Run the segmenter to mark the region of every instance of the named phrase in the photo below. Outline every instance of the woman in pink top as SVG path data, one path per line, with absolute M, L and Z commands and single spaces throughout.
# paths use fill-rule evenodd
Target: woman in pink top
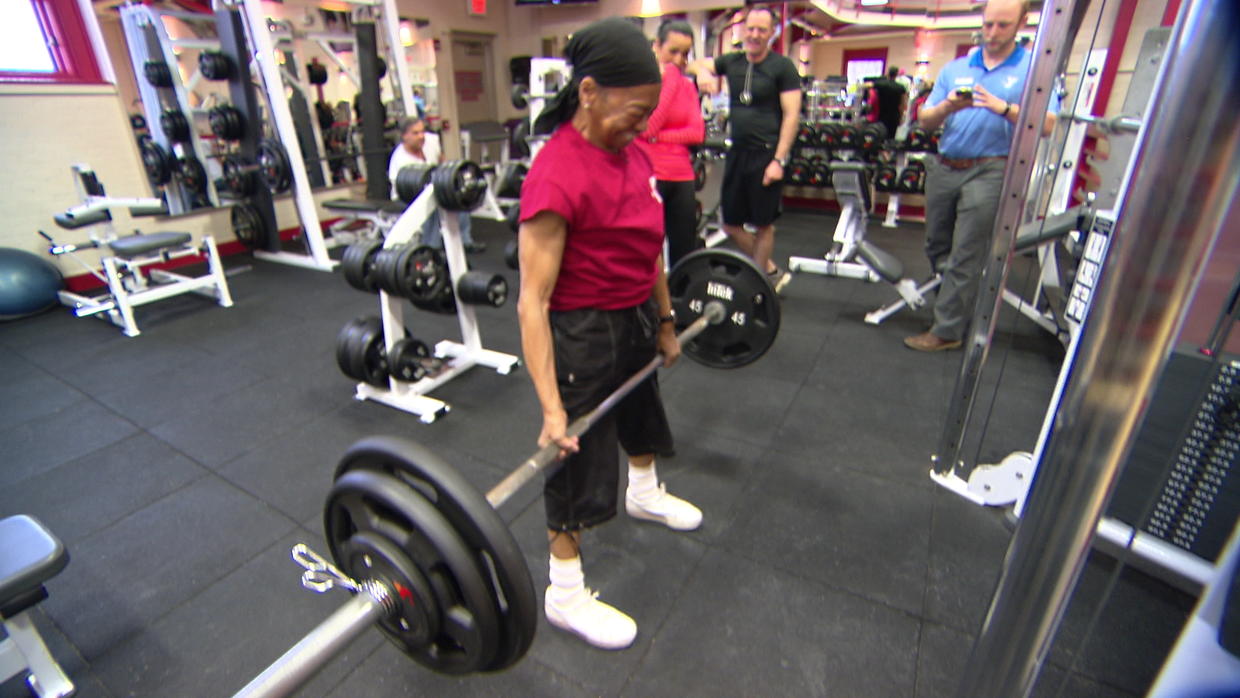
M 650 117 L 648 129 L 636 140 L 652 161 L 657 180 L 657 189 L 663 200 L 665 232 L 668 243 L 668 263 L 672 266 L 698 246 L 696 223 L 696 201 L 692 161 L 688 146 L 701 144 L 704 139 L 704 125 L 696 85 L 684 76 L 683 71 L 693 44 L 693 29 L 684 20 L 668 20 L 660 25 L 653 48 L 662 71 L 662 88 L 657 108 Z

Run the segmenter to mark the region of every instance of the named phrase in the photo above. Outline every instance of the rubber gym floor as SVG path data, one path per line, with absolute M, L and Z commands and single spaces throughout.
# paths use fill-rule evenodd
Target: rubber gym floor
M 541 621 L 533 647 L 521 662 L 499 674 L 452 677 L 434 674 L 409 659 L 371 628 L 301 691 L 306 696 L 952 696 L 991 595 L 1011 530 L 1001 511 L 981 509 L 932 484 L 927 475 L 962 353 L 918 354 L 900 342 L 928 325 L 928 310 L 901 313 L 878 327 L 863 323 L 865 313 L 896 297 L 885 285 L 800 273 L 785 290 L 779 339 L 758 363 L 725 373 L 683 360 L 659 377 L 677 441 L 677 455 L 658 464 L 671 490 L 702 506 L 706 521 L 696 533 L 678 533 L 620 516 L 585 535 L 586 583 L 638 622 L 635 646 L 619 653 L 595 650 Z M 203 297 L 180 296 L 138 309 L 141 337 L 128 339 L 109 323 L 75 318 L 64 308 L 0 326 L 0 513 L 36 515 L 66 543 L 72 559 L 34 615 L 51 649 L 85 696 L 225 696 L 240 688 L 345 600 L 344 591 L 318 595 L 302 589 L 288 549 L 301 540 L 326 555 L 320 516 L 336 463 L 350 444 L 373 433 L 408 436 L 434 449 L 485 492 L 533 450 L 541 418 L 528 375 L 476 367 L 433 392 L 453 410 L 433 425 L 379 403 L 354 401 L 352 382 L 337 370 L 333 350 L 336 333 L 349 318 L 378 313 L 377 300 L 329 274 L 235 256 L 226 259 L 235 306 L 224 310 Z M 1033 694 L 1100 697 L 1140 695 L 1149 687 L 1192 606 L 1193 598 L 1144 573 L 1120 566 L 1097 552 L 1089 562 Z M 1005 310 L 986 373 L 997 394 L 977 457 L 980 463 L 1033 447 L 1063 354 L 1056 340 Z M 540 486 L 534 481 L 500 509 L 520 543 L 541 596 L 547 573 Z M 836 214 L 793 209 L 779 223 L 775 258 L 821 255 L 827 248 Z M 887 230 L 872 221 L 870 239 L 902 259 L 917 279 L 926 274 L 918 223 Z M 515 302 L 478 311 L 482 340 L 486 348 L 520 354 Z M 475 221 L 475 237 L 490 244 L 473 267 L 517 276 L 501 262 L 508 231 L 501 223 Z M 460 339 L 456 316 L 436 316 L 407 307 L 407 324 L 426 343 Z M 1017 286 L 1029 280 L 1029 260 L 1018 259 L 1011 278 Z M 16 678 L 0 687 L 2 696 L 26 695 Z

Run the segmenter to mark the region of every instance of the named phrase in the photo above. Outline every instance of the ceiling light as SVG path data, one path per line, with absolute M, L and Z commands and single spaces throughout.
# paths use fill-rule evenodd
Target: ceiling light
M 859 0 L 859 4 L 862 6 L 878 6 L 887 5 L 889 2 L 889 0 Z

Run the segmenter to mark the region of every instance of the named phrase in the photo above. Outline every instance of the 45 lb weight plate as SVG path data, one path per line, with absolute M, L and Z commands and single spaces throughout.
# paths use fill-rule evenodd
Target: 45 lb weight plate
M 707 366 L 718 368 L 736 368 L 752 362 L 761 357 L 772 345 L 778 333 L 780 322 L 779 301 L 770 280 L 746 256 L 734 251 L 718 249 L 704 249 L 687 255 L 669 273 L 668 284 L 678 329 L 687 326 L 703 314 L 707 303 L 719 300 L 726 308 L 725 320 L 682 346 L 682 350 L 694 360 Z

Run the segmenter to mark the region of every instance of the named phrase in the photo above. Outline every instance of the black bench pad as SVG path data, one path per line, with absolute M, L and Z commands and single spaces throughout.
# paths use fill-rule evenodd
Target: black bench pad
M 190 233 L 163 232 L 152 234 L 134 235 L 119 238 L 108 243 L 109 246 L 116 255 L 125 259 L 129 259 L 166 248 L 177 247 L 187 244 L 193 239 Z
M 325 209 L 352 212 L 398 214 L 402 214 L 408 206 L 404 203 L 390 200 L 361 200 L 340 199 L 323 201 L 322 205 Z
M 15 515 L 0 520 L 0 605 L 5 605 L 25 593 L 38 589 L 41 584 L 62 571 L 68 562 L 68 555 L 62 543 L 35 519 L 26 515 Z

